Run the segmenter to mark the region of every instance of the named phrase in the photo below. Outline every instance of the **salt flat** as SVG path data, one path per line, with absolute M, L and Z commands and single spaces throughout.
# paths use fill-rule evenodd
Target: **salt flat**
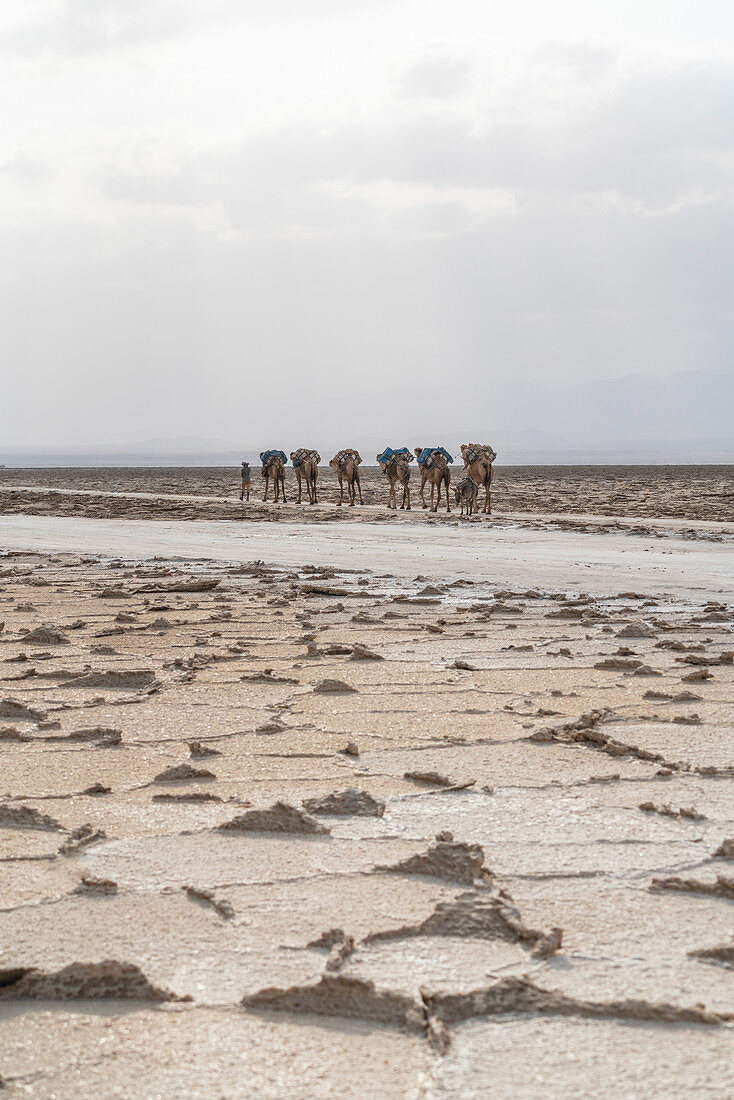
M 0 518 L 0 1079 L 4 1095 L 62 1100 L 111 1095 L 137 1100 L 157 1097 L 442 1100 L 491 1094 L 503 1100 L 635 1096 L 644 1081 L 645 1098 L 734 1096 L 734 942 L 734 622 L 726 532 L 700 527 L 690 539 L 661 524 L 644 532 L 561 530 L 549 524 L 414 522 L 163 521 L 15 515 Z
M 585 533 L 542 528 L 542 517 L 537 517 L 538 526 L 456 526 L 404 523 L 389 526 L 374 522 L 320 524 L 316 523 L 205 521 L 107 520 L 82 517 L 13 515 L 0 517 L 0 545 L 5 548 L 97 554 L 138 560 L 158 556 L 202 560 L 242 562 L 258 558 L 282 566 L 306 564 L 370 570 L 405 577 L 420 573 L 433 579 L 469 578 L 498 584 L 585 591 L 600 594 L 631 590 L 647 594 L 665 592 L 682 599 L 731 598 L 734 593 L 734 543 L 679 537 L 663 528 L 660 536 L 613 533 Z

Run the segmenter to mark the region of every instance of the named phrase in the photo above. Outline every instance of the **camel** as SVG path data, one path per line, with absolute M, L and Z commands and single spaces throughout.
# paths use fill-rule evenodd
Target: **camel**
M 286 503 L 285 486 L 285 466 L 286 457 L 283 451 L 265 451 L 260 454 L 262 466 L 262 475 L 265 480 L 265 490 L 263 498 L 263 502 L 267 501 L 270 478 L 274 480 L 274 501 L 279 503 L 281 491 L 283 503 Z
M 411 510 L 409 481 L 411 472 L 410 463 L 413 457 L 409 450 L 405 447 L 397 451 L 393 451 L 388 448 L 384 453 L 376 455 L 376 460 L 388 479 L 389 485 L 389 509 L 397 509 L 396 496 L 396 484 L 401 483 L 403 490 L 401 509 Z
M 461 453 L 467 475 L 480 486 L 485 488 L 484 513 L 491 514 L 491 486 L 493 478 L 493 463 L 497 456 L 491 445 L 470 444 L 461 445 Z
M 302 499 L 302 480 L 305 481 L 309 504 L 317 504 L 317 486 L 318 470 L 321 457 L 317 451 L 301 448 L 289 455 L 295 470 L 298 487 L 298 497 L 296 503 L 300 504 Z
M 344 482 L 346 482 L 350 506 L 354 506 L 356 494 L 358 492 L 360 504 L 364 503 L 361 491 L 360 477 L 358 468 L 362 461 L 361 457 L 355 449 L 343 449 L 332 458 L 329 464 L 335 471 L 339 484 L 340 491 L 339 506 L 343 504 L 344 488 Z
M 454 485 L 455 503 L 460 506 L 460 513 L 463 517 L 466 509 L 467 517 L 472 515 L 477 509 L 477 505 L 479 486 L 470 477 L 466 477 Z
M 448 467 L 448 459 L 440 450 L 432 450 L 428 460 L 425 465 L 420 465 L 421 482 L 419 490 L 423 508 L 427 508 L 424 495 L 425 486 L 427 481 L 431 484 L 431 511 L 437 511 L 441 501 L 441 486 L 445 485 L 446 501 L 446 511 L 451 512 L 449 495 L 450 479 L 450 471 Z M 414 451 L 416 458 L 420 458 L 425 448 L 416 447 Z M 434 489 L 438 490 L 435 506 L 434 504 Z

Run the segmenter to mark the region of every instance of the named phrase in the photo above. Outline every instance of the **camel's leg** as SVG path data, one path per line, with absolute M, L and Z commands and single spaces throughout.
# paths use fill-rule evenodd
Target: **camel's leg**
M 406 510 L 411 510 L 410 497 L 410 486 L 408 481 L 406 481 L 405 486 Z
M 355 506 L 355 490 L 354 475 L 349 479 L 348 484 L 349 506 L 351 507 Z
M 446 509 L 447 513 L 451 513 L 450 502 L 450 474 L 447 468 L 443 478 L 446 497 Z
M 420 497 L 422 502 L 422 506 L 424 509 L 428 507 L 426 503 L 424 494 L 425 490 L 426 478 L 424 473 L 421 473 L 421 480 L 419 492 Z
M 357 469 L 355 477 L 356 481 L 356 485 L 359 495 L 360 505 L 364 504 L 361 491 L 361 482 L 359 472 Z
M 265 481 L 265 492 L 263 498 L 263 502 L 267 501 L 269 482 L 269 478 L 266 474 Z
M 302 500 L 302 484 L 301 475 L 297 467 L 296 473 L 298 492 L 298 496 L 296 502 L 298 504 L 300 504 Z
M 338 504 L 337 506 L 341 506 L 343 502 L 343 481 L 341 476 L 338 476 L 340 494 Z
M 286 497 L 285 482 L 285 478 L 284 473 L 281 478 L 281 485 L 282 501 L 284 504 L 287 502 Z
M 435 480 L 431 480 L 431 493 L 430 510 L 435 513 L 438 509 L 438 504 L 440 500 L 440 485 L 439 488 L 439 497 L 438 501 L 434 505 L 434 493 L 436 486 Z
M 487 484 L 486 489 L 485 511 L 487 514 L 491 514 L 491 488 L 493 477 L 493 465 L 490 464 Z

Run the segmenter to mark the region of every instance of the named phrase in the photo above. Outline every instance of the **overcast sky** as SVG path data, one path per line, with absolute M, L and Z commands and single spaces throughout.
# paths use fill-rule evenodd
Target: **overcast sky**
M 734 7 L 730 0 L 555 0 L 177 0 L 5 0 L 0 9 L 0 93 L 4 107 L 0 152 L 2 443 L 22 446 L 113 443 L 188 435 L 291 448 L 334 428 L 361 438 L 387 409 L 405 408 L 406 423 L 481 423 L 482 410 L 451 407 L 456 387 L 506 385 L 562 385 L 635 373 L 661 375 L 694 369 L 729 374 L 733 367 Z

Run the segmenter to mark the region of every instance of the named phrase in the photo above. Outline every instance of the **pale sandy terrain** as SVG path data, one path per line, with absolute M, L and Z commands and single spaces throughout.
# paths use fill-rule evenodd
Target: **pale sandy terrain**
M 485 1097 L 714 1097 L 734 1095 L 734 615 L 726 571 L 729 531 L 700 528 L 695 542 L 661 526 L 648 535 L 521 529 L 343 525 L 233 524 L 103 524 L 16 516 L 0 520 L 0 938 L 0 1075 L 9 1096 L 58 1097 Z M 628 552 L 641 583 L 609 588 L 607 573 Z M 502 570 L 477 546 L 492 537 Z M 424 535 L 426 558 L 417 562 L 415 538 Z M 530 537 L 548 539 L 540 555 Z

